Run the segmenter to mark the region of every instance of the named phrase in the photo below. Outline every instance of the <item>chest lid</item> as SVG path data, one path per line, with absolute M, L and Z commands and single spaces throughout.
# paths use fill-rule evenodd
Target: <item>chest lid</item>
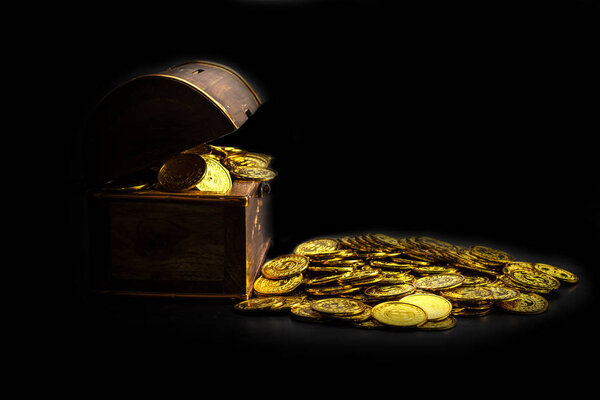
M 95 186 L 114 178 L 118 178 L 161 163 L 176 153 L 229 134 L 245 123 L 261 104 L 259 97 L 244 78 L 227 66 L 207 61 L 191 61 L 160 72 L 138 76 L 119 86 L 106 96 L 97 107 L 89 120 L 84 145 L 84 168 L 88 185 Z

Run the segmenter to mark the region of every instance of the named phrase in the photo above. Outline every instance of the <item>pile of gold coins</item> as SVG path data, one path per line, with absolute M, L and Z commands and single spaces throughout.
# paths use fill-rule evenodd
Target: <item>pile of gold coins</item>
M 277 176 L 277 172 L 269 167 L 272 160 L 272 156 L 260 153 L 246 151 L 235 147 L 225 147 L 203 144 L 182 152 L 171 157 L 158 167 L 120 179 L 107 182 L 102 189 L 113 191 L 130 191 L 148 189 L 153 189 L 171 192 L 180 192 L 192 190 L 197 190 L 208 193 L 223 194 L 231 191 L 233 179 L 266 182 L 272 180 Z
M 521 314 L 538 314 L 547 311 L 548 301 L 544 296 L 559 288 L 561 283 L 574 284 L 579 278 L 565 269 L 542 263 L 519 261 L 504 251 L 480 245 L 463 247 L 425 236 L 399 238 L 379 233 L 368 233 L 351 236 L 312 239 L 298 245 L 293 252 L 267 261 L 262 267 L 253 287 L 254 296 L 235 305 L 234 310 L 243 313 L 285 313 L 298 320 L 314 322 L 338 322 L 361 328 L 413 328 L 425 330 L 443 330 L 455 327 L 458 317 L 482 317 L 494 309 Z

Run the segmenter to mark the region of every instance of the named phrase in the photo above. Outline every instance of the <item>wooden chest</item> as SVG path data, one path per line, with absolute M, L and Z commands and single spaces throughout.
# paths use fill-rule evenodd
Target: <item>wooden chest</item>
M 235 180 L 227 193 L 214 193 L 195 190 L 168 192 L 152 187 L 143 190 L 116 192 L 101 189 L 104 182 L 159 166 L 171 156 L 235 131 L 260 107 L 260 99 L 244 79 L 226 66 L 202 61 L 194 61 L 157 73 L 138 77 L 117 88 L 102 101 L 91 118 L 85 147 L 86 161 L 86 177 L 89 183 L 88 212 L 91 264 L 91 290 L 101 293 L 152 296 L 213 297 L 247 298 L 270 243 L 269 196 L 264 182 Z

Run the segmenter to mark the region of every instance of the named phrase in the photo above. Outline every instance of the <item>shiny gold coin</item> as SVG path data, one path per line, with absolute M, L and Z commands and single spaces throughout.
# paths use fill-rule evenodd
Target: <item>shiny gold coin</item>
M 372 297 L 379 298 L 383 298 L 401 296 L 411 293 L 415 291 L 414 285 L 407 283 L 400 283 L 402 284 L 382 285 L 370 286 L 364 290 L 365 295 Z
M 268 261 L 262 266 L 261 271 L 263 276 L 269 279 L 280 279 L 290 277 L 301 273 L 306 270 L 309 264 L 309 260 L 307 257 L 300 255 L 293 254 L 289 255 L 285 255 L 277 257 Z
M 308 266 L 308 270 L 312 272 L 319 272 L 340 273 L 352 272 L 356 269 L 355 268 L 354 266 L 338 266 L 318 265 L 311 264 Z
M 414 272 L 417 272 L 421 274 L 438 274 L 442 273 L 447 274 L 457 273 L 460 271 L 456 268 L 452 267 L 441 266 L 430 265 L 426 266 L 415 266 L 412 268 Z
M 329 314 L 334 319 L 344 321 L 358 322 L 365 321 L 371 318 L 372 306 L 364 304 L 364 310 L 356 314 Z
M 234 310 L 242 312 L 249 312 L 272 311 L 276 308 L 281 306 L 285 303 L 283 297 L 273 296 L 275 297 L 266 297 L 252 298 L 238 303 L 234 305 Z
M 274 311 L 282 311 L 289 310 L 293 307 L 300 304 L 301 303 L 306 300 L 306 295 L 287 295 L 283 296 L 279 296 L 283 300 L 283 304 L 272 307 Z
M 237 178 L 244 180 L 265 181 L 269 181 L 273 179 L 277 176 L 277 172 L 274 170 L 269 168 L 255 167 L 238 167 L 231 170 L 231 174 Z
M 234 169 L 242 167 L 250 167 L 267 168 L 269 164 L 270 158 L 267 156 L 256 153 L 246 152 L 240 153 L 232 154 L 225 158 L 224 162 L 229 168 Z
M 557 267 L 550 265 L 542 263 L 534 263 L 533 268 L 539 271 L 547 274 L 561 281 L 569 283 L 574 283 L 578 282 L 579 278 L 573 273 L 562 268 Z
M 229 171 L 218 161 L 208 156 L 205 155 L 201 157 L 205 160 L 206 166 L 206 172 L 200 181 L 196 186 L 197 189 L 204 192 L 227 193 L 232 187 L 232 180 Z
M 456 326 L 457 322 L 456 318 L 450 314 L 449 316 L 441 320 L 437 321 L 428 321 L 424 324 L 418 326 L 418 329 L 427 330 L 445 330 L 450 329 Z
M 553 277 L 545 273 L 535 269 L 532 263 L 525 267 L 522 263 L 516 263 L 510 264 L 509 262 L 502 270 L 504 274 L 508 276 L 518 284 L 536 289 L 549 290 L 557 289 L 560 285 L 560 281 Z
M 279 295 L 286 294 L 292 291 L 298 287 L 302 283 L 303 279 L 302 274 L 298 274 L 287 278 L 279 279 L 270 279 L 260 276 L 255 280 L 254 285 L 254 289 L 258 294 L 265 295 Z
M 335 286 L 314 286 L 306 289 L 306 293 L 313 296 L 326 296 L 328 297 L 340 295 L 346 295 L 356 293 L 361 291 L 361 288 L 348 285 L 337 285 Z
M 340 314 L 351 315 L 361 313 L 365 309 L 366 305 L 359 301 L 347 298 L 333 297 L 335 298 L 329 298 L 317 300 L 310 303 L 311 308 L 315 311 L 326 314 Z
M 408 270 L 413 268 L 415 264 L 409 263 L 400 263 L 395 261 L 381 260 L 372 260 L 368 263 L 373 267 L 378 268 L 396 270 Z
M 302 243 L 295 247 L 293 253 L 303 255 L 310 257 L 314 255 L 320 255 L 334 253 L 339 247 L 339 243 L 337 240 L 329 238 L 319 238 L 306 241 Z
M 520 283 L 514 280 L 508 275 L 499 275 L 499 281 L 505 286 L 513 288 L 519 291 L 528 292 L 533 292 L 539 294 L 547 294 L 551 292 L 551 289 L 539 289 L 532 286 L 528 286 Z
M 375 269 L 376 270 L 358 270 L 353 272 L 346 276 L 340 278 L 338 281 L 341 284 L 354 284 L 358 282 L 364 282 L 366 281 L 371 282 L 378 281 L 383 279 L 383 275 L 381 275 L 379 271 Z
M 341 273 L 337 273 L 330 275 L 326 275 L 305 280 L 304 284 L 310 286 L 314 286 L 325 285 L 331 283 L 337 283 L 338 279 L 348 276 L 351 272 L 345 272 Z
M 440 290 L 452 288 L 456 287 L 462 284 L 465 278 L 459 274 L 436 274 L 422 277 L 414 281 L 415 286 L 419 289 L 428 290 Z
M 500 301 L 504 301 L 513 300 L 519 297 L 520 293 L 518 290 L 503 286 L 486 286 L 486 288 L 492 292 L 492 296 L 494 300 Z
M 463 281 L 462 286 L 481 286 L 491 284 L 492 280 L 489 276 L 481 275 L 469 275 L 463 274 L 464 277 L 465 275 L 465 280 Z
M 413 282 L 415 280 L 414 276 L 406 272 L 398 271 L 384 271 L 381 271 L 381 275 L 383 275 L 383 279 L 380 282 L 380 284 L 396 284 Z
M 543 297 L 534 293 L 521 293 L 517 299 L 508 301 L 501 301 L 497 302 L 497 305 L 504 310 L 516 313 L 525 314 L 537 314 L 545 312 L 548 307 L 548 301 Z
M 452 308 L 450 301 L 443 297 L 433 294 L 420 293 L 418 294 L 412 294 L 402 298 L 400 301 L 405 303 L 412 304 L 421 308 L 426 312 L 428 321 L 438 321 L 444 319 L 450 315 Z
M 489 300 L 493 299 L 493 293 L 490 289 L 486 287 L 474 286 L 460 286 L 455 288 L 444 290 L 440 292 L 440 295 L 450 300 L 458 301 L 463 302 L 468 302 Z
M 172 157 L 163 164 L 158 173 L 158 183 L 160 188 L 167 191 L 184 191 L 194 188 L 202 179 L 206 172 L 207 166 L 205 160 L 201 156 L 191 153 L 182 153 Z
M 374 319 L 383 324 L 396 327 L 415 327 L 427 322 L 427 315 L 425 311 L 419 307 L 414 305 L 397 301 L 387 301 L 375 305 L 372 310 L 372 315 Z
M 513 256 L 503 251 L 484 246 L 473 246 L 469 249 L 469 253 L 473 255 L 495 263 L 503 263 L 508 262 L 514 260 Z

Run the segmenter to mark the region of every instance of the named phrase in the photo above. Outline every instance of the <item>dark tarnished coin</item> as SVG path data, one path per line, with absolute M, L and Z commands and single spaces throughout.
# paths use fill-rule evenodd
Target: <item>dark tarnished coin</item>
M 205 174 L 207 166 L 205 160 L 199 155 L 192 153 L 182 153 L 172 157 L 163 164 L 158 173 L 158 183 L 160 188 L 167 191 L 185 191 L 193 188 L 201 181 Z
M 239 179 L 246 180 L 265 181 L 269 181 L 273 179 L 277 176 L 277 172 L 270 168 L 254 167 L 247 166 L 245 167 L 237 167 L 231 170 L 232 175 Z

